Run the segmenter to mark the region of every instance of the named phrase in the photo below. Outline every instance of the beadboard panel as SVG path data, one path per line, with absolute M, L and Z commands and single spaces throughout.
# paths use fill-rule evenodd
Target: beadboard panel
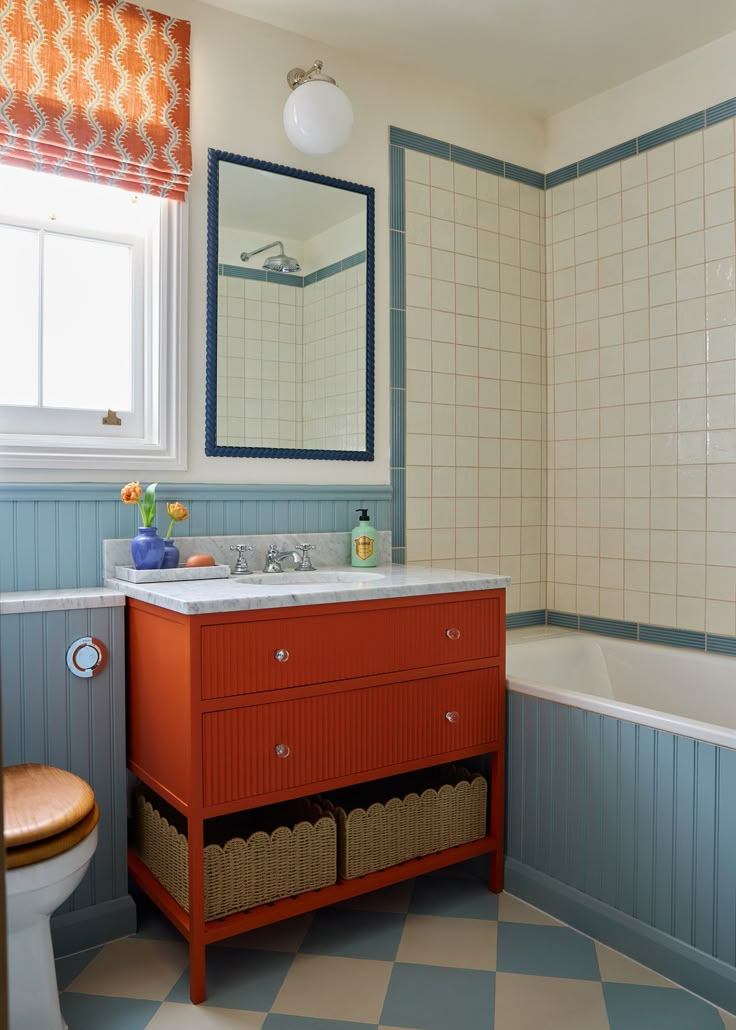
M 733 967 L 736 963 L 736 826 L 731 808 L 736 791 L 736 751 L 525 695 L 508 692 L 508 857 Z
M 101 545 L 103 539 L 135 535 L 137 524 L 137 508 L 120 503 L 120 486 L 109 484 L 26 484 L 0 486 L 0 591 L 96 586 L 102 582 Z M 178 499 L 188 507 L 191 518 L 177 529 L 177 536 L 350 531 L 356 523 L 355 508 L 368 506 L 376 529 L 390 529 L 392 489 L 388 486 L 261 487 L 208 484 L 161 484 L 157 491 L 160 530 L 166 529 L 165 501 Z
M 100 811 L 98 847 L 89 872 L 71 898 L 56 912 L 59 916 L 127 898 L 126 837 L 124 608 L 117 607 L 4 615 L 0 621 L 0 678 L 2 685 L 3 760 L 5 765 L 33 762 L 49 764 L 75 773 L 92 785 Z M 78 637 L 95 636 L 106 645 L 109 660 L 105 669 L 92 679 L 81 679 L 70 674 L 65 661 L 66 648 Z

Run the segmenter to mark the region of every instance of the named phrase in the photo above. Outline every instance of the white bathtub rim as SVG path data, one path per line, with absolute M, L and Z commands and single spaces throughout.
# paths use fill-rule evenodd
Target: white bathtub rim
M 672 734 L 731 749 L 736 751 L 736 731 L 713 724 L 701 722 L 630 704 L 605 699 L 598 696 L 546 685 L 530 679 L 523 680 L 507 677 L 507 689 L 516 692 L 587 711 L 591 711 L 631 723 L 652 727 Z

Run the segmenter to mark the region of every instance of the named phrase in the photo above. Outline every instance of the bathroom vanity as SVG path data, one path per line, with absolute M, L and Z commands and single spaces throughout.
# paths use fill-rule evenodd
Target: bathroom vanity
M 490 855 L 490 890 L 502 890 L 505 651 L 505 577 L 389 565 L 346 582 L 308 579 L 294 583 L 257 577 L 192 584 L 120 585 L 127 595 L 129 769 L 188 820 L 189 913 L 179 906 L 132 850 L 128 862 L 133 877 L 190 942 L 190 997 L 195 1004 L 205 999 L 205 948 L 207 944 L 482 854 Z M 490 815 L 487 834 L 479 840 L 356 879 L 209 922 L 204 919 L 203 823 L 206 819 L 470 757 L 490 754 Z

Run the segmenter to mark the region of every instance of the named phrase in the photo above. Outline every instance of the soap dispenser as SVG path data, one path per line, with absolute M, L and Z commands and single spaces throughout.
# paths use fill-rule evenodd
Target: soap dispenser
M 376 532 L 370 521 L 367 509 L 355 509 L 361 514 L 358 523 L 352 532 L 351 562 L 353 567 L 373 567 L 377 566 L 376 545 Z

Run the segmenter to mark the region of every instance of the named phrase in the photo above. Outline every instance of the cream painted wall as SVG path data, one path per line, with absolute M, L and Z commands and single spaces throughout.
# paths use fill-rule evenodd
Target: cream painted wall
M 732 33 L 690 53 L 550 117 L 546 123 L 546 137 L 543 170 L 551 171 L 730 98 L 736 95 L 736 33 Z
M 389 483 L 389 166 L 388 127 L 392 124 L 534 168 L 542 166 L 544 133 L 541 120 L 437 76 L 420 76 L 397 66 L 342 50 L 191 0 L 157 0 L 156 9 L 191 21 L 193 178 L 189 195 L 189 252 L 188 471 L 159 475 L 160 481 L 272 484 Z M 376 267 L 376 457 L 372 463 L 212 458 L 204 456 L 207 152 L 209 147 L 251 156 L 371 185 L 376 189 L 375 245 Z M 318 57 L 352 99 L 355 121 L 352 139 L 342 151 L 330 156 L 308 157 L 290 146 L 282 128 L 282 110 L 288 91 L 285 74 L 291 67 L 308 65 Z M 134 467 L 127 472 L 13 472 L 13 481 L 121 481 L 141 475 Z

